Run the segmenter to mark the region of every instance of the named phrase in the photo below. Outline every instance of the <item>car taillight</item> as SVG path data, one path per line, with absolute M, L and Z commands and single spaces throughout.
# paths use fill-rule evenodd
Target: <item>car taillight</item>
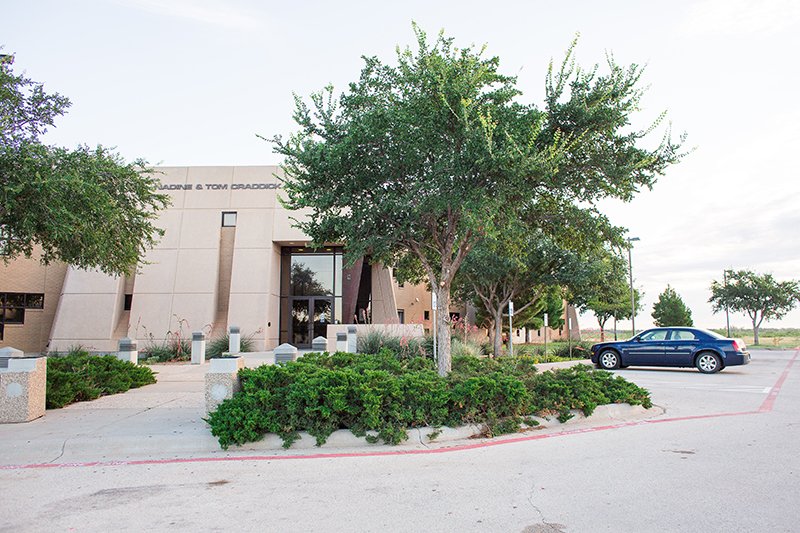
M 733 339 L 733 346 L 735 351 L 745 351 L 746 347 L 744 341 L 740 339 Z

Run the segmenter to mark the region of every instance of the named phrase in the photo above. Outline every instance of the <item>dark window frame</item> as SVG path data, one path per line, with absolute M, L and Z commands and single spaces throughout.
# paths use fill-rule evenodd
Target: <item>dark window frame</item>
M 238 218 L 237 211 L 223 211 L 221 215 L 221 227 L 237 227 Z M 233 215 L 233 224 L 226 224 L 226 215 Z
M 4 329 L 6 324 L 11 325 L 24 325 L 25 317 L 25 312 L 27 309 L 40 310 L 44 309 L 44 294 L 40 293 L 28 293 L 4 292 L 0 294 L 0 341 L 4 340 Z M 19 312 L 19 320 L 9 321 L 5 318 L 7 309 L 13 312 Z

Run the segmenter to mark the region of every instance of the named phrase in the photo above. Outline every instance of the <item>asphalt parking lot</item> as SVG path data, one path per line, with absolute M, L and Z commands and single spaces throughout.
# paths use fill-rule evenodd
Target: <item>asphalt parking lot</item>
M 460 443 L 429 450 L 353 450 L 279 456 L 246 454 L 234 457 L 176 457 L 154 460 L 0 469 L 3 492 L 0 531 L 35 529 L 80 531 L 218 529 L 304 531 L 496 531 L 553 532 L 796 531 L 800 510 L 794 501 L 800 489 L 798 456 L 800 391 L 795 351 L 753 351 L 753 363 L 708 376 L 689 369 L 623 369 L 617 373 L 648 389 L 662 413 L 647 419 L 575 428 L 549 435 L 531 434 L 510 436 L 487 443 Z

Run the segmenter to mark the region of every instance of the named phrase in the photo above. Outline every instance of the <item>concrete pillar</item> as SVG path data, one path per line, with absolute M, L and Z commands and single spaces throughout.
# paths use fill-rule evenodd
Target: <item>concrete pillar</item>
M 240 330 L 239 326 L 233 325 L 229 327 L 229 354 L 234 355 L 240 353 Z
M 349 325 L 347 331 L 347 352 L 352 353 L 357 353 L 357 328 L 353 325 Z
M 205 353 L 206 345 L 205 334 L 201 331 L 196 331 L 192 333 L 191 363 L 192 364 L 205 364 Z
M 347 352 L 347 331 L 337 331 L 336 351 L 341 352 Z
M 297 361 L 297 348 L 291 344 L 285 343 L 277 347 L 273 351 L 276 364 L 282 362 Z
M 327 338 L 323 337 L 324 336 L 320 336 L 312 340 L 312 350 L 318 352 L 326 352 L 328 349 L 328 343 Z
M 45 414 L 46 379 L 47 358 L 43 357 L 37 358 L 13 358 L 8 361 L 8 368 L 0 370 L 0 423 L 15 423 L 31 421 Z
M 23 358 L 25 353 L 21 350 L 16 349 L 12 347 L 5 347 L 0 350 L 0 368 L 8 368 L 9 361 L 13 358 Z
M 231 357 L 229 358 L 219 358 L 211 359 L 209 370 L 205 375 L 205 405 L 207 414 L 216 410 L 220 403 L 227 399 L 231 398 L 242 389 L 241 382 L 238 375 L 238 371 L 244 367 L 244 357 Z
M 127 337 L 118 341 L 118 347 L 117 358 L 123 361 L 128 361 L 134 364 L 138 364 L 138 357 L 137 340 Z

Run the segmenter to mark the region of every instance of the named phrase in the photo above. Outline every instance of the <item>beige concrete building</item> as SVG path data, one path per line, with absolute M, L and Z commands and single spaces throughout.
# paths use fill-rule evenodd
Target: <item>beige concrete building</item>
M 161 215 L 158 225 L 166 231 L 160 243 L 146 254 L 147 263 L 135 276 L 115 278 L 96 271 L 86 271 L 60 265 L 43 267 L 33 260 L 16 260 L 0 268 L 0 302 L 3 306 L 0 347 L 11 346 L 28 352 L 63 351 L 78 345 L 93 351 L 116 351 L 118 340 L 128 336 L 137 339 L 141 348 L 148 342 L 161 343 L 170 333 L 181 332 L 186 338 L 199 329 L 213 336 L 225 332 L 227 325 L 239 325 L 244 335 L 252 335 L 257 350 L 267 350 L 286 342 L 306 349 L 318 335 L 333 339 L 341 324 L 364 323 L 431 323 L 431 298 L 424 286 L 397 285 L 389 269 L 360 260 L 350 268 L 344 268 L 341 246 L 313 250 L 307 247 L 309 238 L 291 224 L 303 213 L 286 211 L 278 201 L 280 168 L 273 166 L 256 167 L 159 167 L 162 191 L 171 195 L 172 205 Z

